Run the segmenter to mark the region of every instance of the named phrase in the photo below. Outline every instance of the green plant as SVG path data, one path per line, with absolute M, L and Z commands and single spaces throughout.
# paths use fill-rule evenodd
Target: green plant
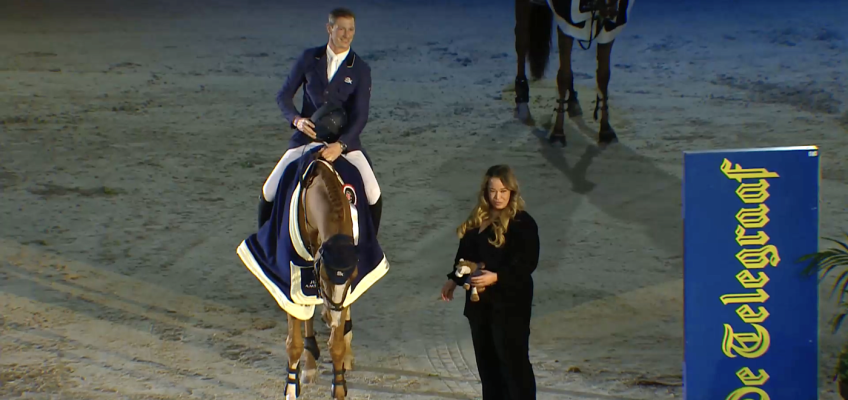
M 837 362 L 835 368 L 835 381 L 842 382 L 848 382 L 848 346 L 844 346 L 840 352 L 837 357 Z
M 801 261 L 810 260 L 804 272 L 811 275 L 820 272 L 819 282 L 832 273 L 839 273 L 832 287 L 830 296 L 833 297 L 838 291 L 839 295 L 838 304 L 840 311 L 832 318 L 830 322 L 832 333 L 837 333 L 848 312 L 848 304 L 845 300 L 845 297 L 848 292 L 848 243 L 839 240 L 830 238 L 822 238 L 836 244 L 836 247 L 810 254 L 801 258 Z M 848 239 L 848 233 L 845 233 L 846 239 Z M 846 366 L 848 369 L 848 361 L 846 361 Z

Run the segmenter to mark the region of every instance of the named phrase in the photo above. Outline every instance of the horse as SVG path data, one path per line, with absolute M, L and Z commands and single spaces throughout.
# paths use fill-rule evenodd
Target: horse
M 551 32 L 554 18 L 557 22 L 557 38 L 560 66 L 557 74 L 558 104 L 556 121 L 549 139 L 550 144 L 559 142 L 566 147 L 566 140 L 563 128 L 564 112 L 568 112 L 569 119 L 583 115 L 574 86 L 571 65 L 571 53 L 574 40 L 578 40 L 583 50 L 589 50 L 593 41 L 597 43 L 597 67 L 596 76 L 597 90 L 594 114 L 596 122 L 600 111 L 598 145 L 607 145 L 618 141 L 615 130 L 611 127 L 608 103 L 608 88 L 611 75 L 610 58 L 614 41 L 627 22 L 634 0 L 515 0 L 515 48 L 517 55 L 517 70 L 515 80 L 515 117 L 525 124 L 534 124 L 528 104 L 530 93 L 524 65 L 529 60 L 531 77 L 535 80 L 541 79 L 547 67 L 551 46 Z M 583 46 L 584 41 L 588 42 L 588 46 Z
M 345 373 L 353 368 L 351 304 L 388 272 L 389 264 L 376 239 L 376 231 L 369 216 L 367 202 L 357 201 L 366 198 L 362 181 L 355 166 L 342 157 L 331 162 L 320 157 L 320 145 L 304 151 L 300 159 L 288 166 L 280 179 L 271 217 L 261 224 L 258 232 L 251 235 L 239 245 L 237 252 L 243 263 L 264 286 L 287 314 L 288 331 L 286 340 L 287 376 L 284 394 L 285 400 L 294 400 L 300 397 L 301 387 L 315 381 L 320 352 L 315 336 L 313 321 L 315 306 L 323 305 L 322 316 L 330 331 L 328 344 L 332 362 L 332 399 L 343 400 L 348 392 Z
M 344 301 L 353 280 L 358 276 L 357 259 L 354 240 L 352 213 L 343 187 L 330 163 L 318 162 L 304 177 L 302 196 L 303 201 L 299 203 L 297 217 L 299 221 L 300 234 L 314 259 L 313 268 L 323 306 L 322 318 L 330 330 L 328 344 L 333 366 L 332 395 L 334 399 L 343 400 L 348 391 L 344 372 L 353 368 L 352 337 L 352 321 L 349 306 L 344 308 Z M 285 392 L 286 400 L 299 399 L 301 383 L 313 383 L 317 374 L 317 360 L 320 356 L 312 318 L 303 321 L 287 313 L 288 327 L 286 346 L 288 357 L 288 378 Z M 304 377 L 300 382 L 300 359 L 306 349 Z M 303 322 L 304 332 L 300 331 Z

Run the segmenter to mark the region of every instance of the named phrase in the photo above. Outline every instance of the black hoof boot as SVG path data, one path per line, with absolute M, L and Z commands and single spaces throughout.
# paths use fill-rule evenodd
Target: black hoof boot
M 342 390 L 345 397 L 348 395 L 348 389 L 346 380 L 344 375 L 345 371 L 343 367 L 341 371 L 336 371 L 334 367 L 333 373 L 334 377 L 332 383 L 332 395 L 334 399 L 337 388 L 341 387 Z
M 598 137 L 598 143 L 601 145 L 606 145 L 618 142 L 617 135 L 607 120 L 601 119 Z M 602 100 L 599 96 L 596 96 L 596 103 L 593 116 L 596 122 L 600 118 L 598 117 L 599 111 L 608 111 L 608 105 L 606 100 Z M 604 105 L 601 105 L 602 101 Z
M 299 398 L 301 393 L 300 374 L 301 376 L 301 364 L 299 361 L 297 367 L 293 370 L 290 368 L 288 368 L 288 375 L 285 386 L 283 396 L 285 397 L 288 393 L 291 387 L 294 386 L 295 396 L 297 398 Z
M 304 337 L 304 349 L 309 352 L 316 361 L 320 360 L 320 349 L 317 342 L 315 336 Z
M 526 77 L 516 77 L 515 82 L 515 94 L 516 92 L 515 102 L 516 108 L 513 116 L 523 123 L 530 125 L 535 124 L 529 108 L 529 84 Z
M 549 144 L 553 145 L 556 143 L 560 143 L 563 147 L 567 147 L 567 142 L 563 128 L 564 121 L 565 105 L 567 101 L 563 99 L 557 99 L 558 107 L 554 110 L 557 114 L 555 124 L 551 134 L 548 139 Z

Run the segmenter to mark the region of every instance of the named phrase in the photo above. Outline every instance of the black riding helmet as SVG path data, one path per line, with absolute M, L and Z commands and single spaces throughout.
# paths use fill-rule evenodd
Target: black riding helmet
M 323 105 L 313 113 L 310 119 L 315 125 L 313 129 L 316 133 L 317 139 L 329 143 L 337 141 L 340 136 L 341 128 L 345 126 L 347 122 L 347 116 L 343 107 L 337 103 L 329 102 Z

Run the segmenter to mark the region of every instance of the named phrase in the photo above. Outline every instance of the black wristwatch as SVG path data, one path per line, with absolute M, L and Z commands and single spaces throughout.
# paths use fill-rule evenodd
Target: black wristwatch
M 346 152 L 347 148 L 348 148 L 346 144 L 340 140 L 338 142 L 341 146 L 342 151 L 343 153 Z

